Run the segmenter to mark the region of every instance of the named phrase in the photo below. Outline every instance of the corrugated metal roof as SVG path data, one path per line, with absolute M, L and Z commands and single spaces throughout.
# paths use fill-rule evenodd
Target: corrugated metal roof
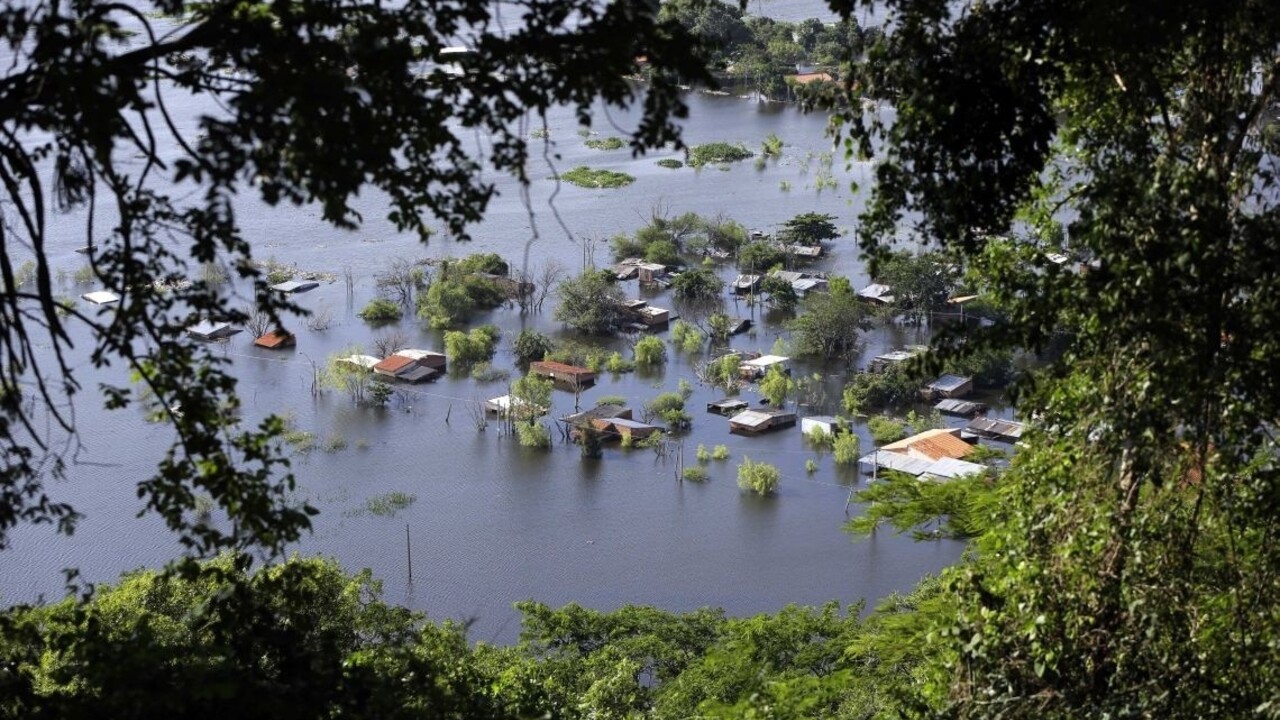
M 763 355 L 757 358 L 745 361 L 741 365 L 756 367 L 766 367 L 777 364 L 786 362 L 791 359 L 785 356 L 771 355 Z
M 530 364 L 530 368 L 536 372 L 540 372 L 551 373 L 574 376 L 589 376 L 594 377 L 595 373 L 589 369 L 570 365 L 554 361 L 536 361 Z
M 945 457 L 954 458 L 961 458 L 972 452 L 973 447 L 958 437 L 958 430 L 942 429 L 933 429 L 881 447 L 881 451 L 904 453 L 914 451 L 924 455 L 935 461 Z
M 755 410 L 747 410 L 730 418 L 730 423 L 752 427 L 757 427 L 766 424 L 772 420 L 772 416 L 764 412 Z
M 857 292 L 857 296 L 864 299 L 872 300 L 889 303 L 894 301 L 893 290 L 887 285 L 874 283 L 862 289 Z
M 413 383 L 427 381 L 441 374 L 439 369 L 424 366 L 419 364 L 415 364 L 410 367 L 400 372 L 395 377 L 406 382 Z
M 917 477 L 924 473 L 933 463 L 928 461 L 893 452 L 886 452 L 881 451 L 868 454 L 859 459 L 859 464 L 868 468 L 877 466 L 882 469 L 903 472 Z
M 924 474 L 946 479 L 952 479 L 969 475 L 984 473 L 988 469 L 983 465 L 953 458 L 943 458 L 929 465 Z
M 413 359 L 405 356 L 393 354 L 382 360 L 372 367 L 375 372 L 394 375 L 401 370 L 416 363 Z
M 944 374 L 930 383 L 927 387 L 934 390 L 946 392 L 955 390 L 972 381 L 972 377 L 965 377 L 949 374 Z

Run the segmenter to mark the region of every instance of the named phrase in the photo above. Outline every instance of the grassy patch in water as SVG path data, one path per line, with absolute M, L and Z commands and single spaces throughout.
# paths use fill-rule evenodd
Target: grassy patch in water
M 685 164 L 681 161 L 673 158 L 666 158 L 655 161 L 657 165 L 669 169 L 681 169 Z
M 597 150 L 604 150 L 608 151 L 621 149 L 624 145 L 623 139 L 613 136 L 608 137 L 587 139 L 584 144 L 589 148 Z
M 690 152 L 689 165 L 696 168 L 709 164 L 721 164 L 744 160 L 752 157 L 753 153 L 742 144 L 734 145 L 723 142 L 714 142 L 695 146 Z
M 607 170 L 590 168 L 586 166 L 579 166 L 562 174 L 562 178 L 567 182 L 585 188 L 618 188 L 631 184 L 636 179 L 632 176 L 624 173 Z
M 397 491 L 369 498 L 366 502 L 366 509 L 374 515 L 390 517 L 395 515 L 399 511 L 408 507 L 416 501 L 416 495 Z

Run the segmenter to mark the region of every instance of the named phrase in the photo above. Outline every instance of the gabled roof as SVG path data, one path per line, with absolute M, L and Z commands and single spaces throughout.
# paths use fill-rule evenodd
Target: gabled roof
M 874 283 L 862 289 L 857 292 L 857 296 L 864 299 L 887 303 L 892 303 L 894 299 L 892 288 L 886 285 L 877 283 Z
M 411 365 L 416 364 L 412 358 L 406 356 L 393 354 L 373 365 L 373 371 L 393 375 Z
M 881 451 L 905 454 L 913 451 L 925 456 L 934 461 L 944 458 L 961 459 L 973 451 L 973 447 L 958 437 L 958 430 L 942 429 L 933 429 L 881 447 Z

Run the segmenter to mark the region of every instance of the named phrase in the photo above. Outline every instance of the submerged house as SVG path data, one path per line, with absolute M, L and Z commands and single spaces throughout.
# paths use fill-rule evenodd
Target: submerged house
M 992 439 L 1007 442 L 1017 442 L 1021 437 L 1024 430 L 1023 423 L 1009 420 L 993 419 L 979 417 L 970 421 L 962 431 L 963 437 Z
M 111 291 L 103 290 L 85 293 L 81 295 L 82 299 L 96 305 L 108 305 L 120 302 L 121 296 Z
M 860 468 L 865 474 L 874 474 L 880 470 L 892 470 L 927 479 L 948 479 L 987 471 L 985 466 L 963 460 L 975 448 L 960 437 L 960 431 L 956 429 L 936 429 L 924 432 L 884 446 L 858 460 Z
M 446 357 L 442 354 L 419 350 L 401 350 L 378 362 L 372 369 L 374 373 L 405 382 L 414 383 L 432 380 L 444 373 Z
M 595 383 L 597 377 L 596 373 L 588 369 L 554 361 L 543 360 L 532 362 L 529 369 L 531 373 L 552 379 L 556 384 L 576 391 L 589 387 Z
M 985 404 L 970 401 L 953 399 L 945 399 L 938 402 L 934 407 L 940 414 L 961 417 L 970 417 L 985 412 L 987 408 Z
M 208 320 L 203 320 L 187 328 L 187 334 L 195 339 L 210 342 L 227 339 L 242 331 L 228 323 Z
M 665 265 L 654 263 L 643 263 L 638 266 L 637 276 L 641 283 L 657 283 L 667 276 L 667 269 Z
M 547 414 L 547 409 L 530 404 L 510 395 L 504 395 L 484 401 L 485 411 L 503 418 L 510 416 L 515 419 L 527 419 Z
M 800 419 L 800 429 L 803 434 L 808 435 L 815 430 L 820 430 L 827 435 L 835 435 L 841 428 L 843 423 L 840 418 L 828 416 L 811 416 Z
M 746 410 L 730 418 L 729 423 L 731 433 L 751 435 L 796 425 L 796 412 L 781 409 L 765 408 Z
M 924 352 L 927 348 L 923 346 L 911 346 L 905 349 L 897 350 L 875 356 L 872 360 L 869 367 L 871 372 L 884 372 L 892 367 L 908 361 Z
M 260 347 L 271 349 L 282 349 L 296 347 L 296 336 L 281 327 L 268 332 L 254 340 L 254 345 Z
M 740 376 L 747 380 L 754 380 L 764 377 L 772 367 L 777 366 L 785 373 L 790 373 L 790 358 L 785 356 L 771 355 L 760 356 L 743 362 L 739 365 Z
M 622 308 L 625 314 L 631 319 L 649 328 L 666 326 L 670 319 L 670 311 L 666 309 L 650 306 L 646 301 L 639 299 L 624 301 Z
M 597 418 L 590 421 L 591 426 L 601 434 L 602 438 L 617 438 L 625 441 L 642 440 L 662 431 L 661 427 L 637 421 L 629 418 L 614 417 L 612 418 Z
M 295 281 L 291 280 L 269 286 L 272 290 L 286 294 L 297 294 L 307 292 L 319 287 L 319 283 L 312 281 Z
M 380 359 L 372 356 L 361 354 L 357 354 L 344 357 L 337 358 L 336 362 L 351 365 L 372 371 L 375 366 L 380 362 Z
M 735 415 L 747 409 L 749 404 L 745 401 L 737 398 L 724 398 L 707 404 L 707 411 L 713 413 L 728 417 Z
M 937 397 L 951 399 L 964 397 L 973 391 L 973 377 L 963 377 L 951 374 L 944 374 L 928 384 L 921 392 L 925 397 L 931 399 Z
M 883 305 L 887 305 L 893 303 L 895 299 L 892 288 L 887 285 L 874 283 L 862 289 L 857 292 L 857 297 L 872 304 Z

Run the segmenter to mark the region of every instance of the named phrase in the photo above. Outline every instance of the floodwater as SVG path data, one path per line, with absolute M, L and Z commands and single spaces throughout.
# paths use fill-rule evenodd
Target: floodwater
M 407 391 L 386 409 L 361 408 L 334 392 L 312 397 L 312 362 L 387 332 L 371 328 L 354 315 L 375 293 L 373 275 L 397 259 L 495 252 L 535 270 L 550 259 L 580 269 L 587 240 L 636 230 L 653 211 L 725 214 L 752 228 L 771 229 L 802 211 L 830 212 L 850 234 L 831 244 L 832 254 L 814 267 L 867 281 L 851 237 L 862 198 L 849 190 L 851 180 L 866 185 L 869 166 L 833 160 L 837 189 L 816 190 L 824 152 L 832 151 L 823 116 L 805 116 L 792 107 L 694 94 L 685 133 L 686 142 L 739 141 L 754 149 L 772 132 L 787 142 L 784 157 L 758 170 L 750 160 L 725 169 L 669 170 L 653 164 L 663 153 L 640 158 L 585 148 L 571 112 L 554 113 L 548 122 L 556 169 L 585 164 L 630 172 L 638 180 L 623 190 L 587 190 L 553 183 L 551 167 L 537 168 L 527 201 L 510 179 L 493 176 L 502 194 L 466 245 L 442 238 L 424 246 L 381 221 L 382 198 L 370 193 L 360 203 L 368 222 L 355 233 L 327 228 L 314 209 L 268 209 L 246 199 L 239 207 L 243 227 L 258 256 L 356 278 L 351 299 L 341 279 L 297 298 L 302 306 L 334 314 L 333 327 L 317 333 L 298 326 L 299 349 L 278 354 L 252 347 L 247 332 L 211 349 L 233 359 L 248 422 L 272 413 L 289 413 L 301 430 L 345 439 L 345 449 L 294 455 L 300 497 L 322 509 L 311 534 L 290 550 L 335 557 L 350 571 L 368 566 L 384 583 L 386 598 L 441 618 L 472 620 L 472 639 L 512 642 L 519 628 L 513 601 L 530 598 L 556 605 L 574 601 L 603 610 L 640 602 L 678 611 L 711 605 L 738 614 L 775 611 L 789 603 L 876 601 L 957 560 L 964 546 L 950 541 L 919 542 L 887 532 L 856 542 L 841 527 L 860 508 L 845 506 L 851 490 L 867 482 L 807 447 L 797 427 L 750 439 L 729 434 L 727 419 L 702 411 L 720 392 L 695 384 L 692 364 L 707 357 L 669 350 L 669 362 L 661 372 L 603 378 L 580 398 L 585 408 L 601 395 L 624 395 L 634 407 L 690 378 L 693 429 L 683 438 L 687 463 L 699 444 L 729 446 L 730 460 L 708 463 L 708 483 L 677 482 L 673 463 L 648 450 L 607 449 L 601 461 L 582 460 L 576 446 L 559 442 L 549 451 L 523 449 L 493 426 L 480 433 L 472 418 L 478 401 L 506 393 L 505 386 L 452 376 Z M 164 564 L 181 550 L 155 517 L 140 517 L 135 484 L 153 472 L 170 434 L 135 410 L 107 413 L 87 391 L 76 406 L 81 444 L 68 454 L 68 478 L 48 487 L 55 500 L 70 502 L 86 516 L 73 537 L 59 536 L 46 525 L 15 530 L 12 549 L 0 553 L 0 599 L 8 603 L 59 597 L 65 568 L 78 568 L 87 582 L 109 582 L 127 569 Z M 542 313 L 522 317 L 515 308 L 501 308 L 474 320 L 499 325 L 505 336 L 493 365 L 513 369 L 510 342 L 523 326 L 564 335 L 551 316 L 553 299 Z M 761 499 L 738 490 L 735 467 L 745 457 L 778 465 L 783 478 L 778 494 Z M 925 328 L 891 326 L 868 333 L 859 366 L 884 349 L 928 340 Z M 728 299 L 729 313 L 756 317 L 758 330 L 733 338 L 732 347 L 767 352 L 783 329 Z M 63 217 L 53 256 L 71 272 L 83 262 L 72 250 L 84 243 L 80 219 Z M 417 501 L 390 518 L 365 512 L 366 500 L 390 492 L 412 493 Z M 443 350 L 440 334 L 407 317 L 398 327 L 413 347 Z M 81 335 L 81 384 L 123 380 L 123 370 L 89 368 Z M 594 128 L 605 136 L 629 125 L 633 116 L 615 110 Z M 557 390 L 551 415 L 573 411 L 574 395 Z M 626 292 L 670 308 L 669 294 L 642 294 L 633 280 Z M 830 410 L 838 409 L 839 375 L 831 377 Z M 612 262 L 603 244 L 594 249 L 597 264 Z M 833 368 L 801 365 L 796 372 L 830 372 Z M 811 457 L 820 467 L 810 476 L 803 467 Z M 67 295 L 93 289 L 68 285 Z

